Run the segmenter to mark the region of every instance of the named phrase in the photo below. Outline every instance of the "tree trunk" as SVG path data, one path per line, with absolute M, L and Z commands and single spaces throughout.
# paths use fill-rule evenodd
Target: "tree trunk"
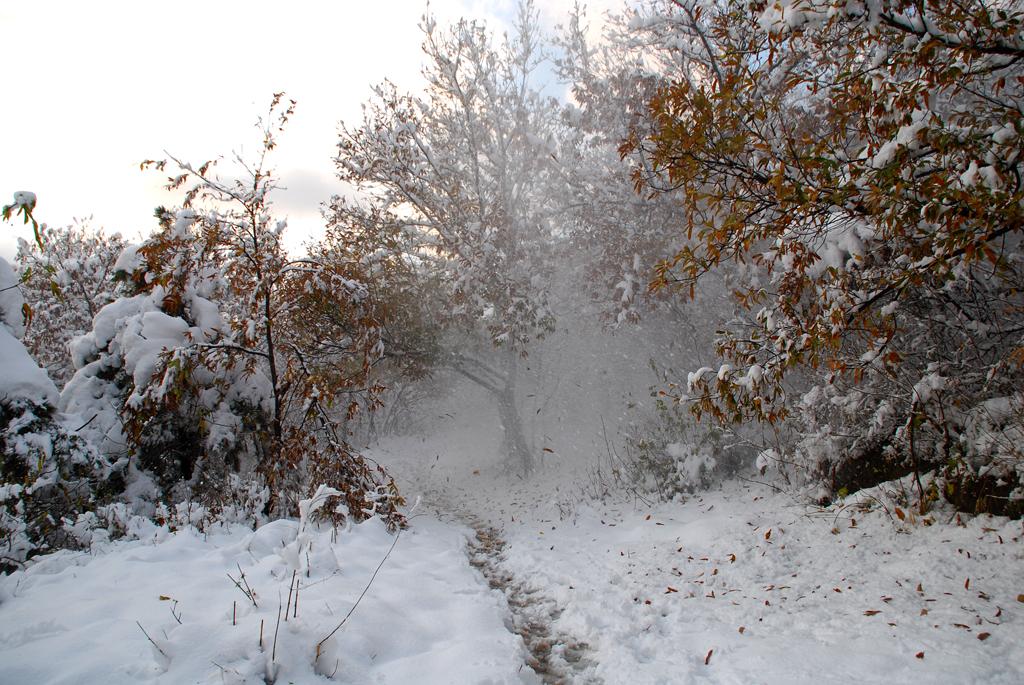
M 533 473 L 534 465 L 533 456 L 524 435 L 522 422 L 516 399 L 516 385 L 518 365 L 518 356 L 514 350 L 509 348 L 506 355 L 505 384 L 496 395 L 500 421 L 504 432 L 503 445 L 511 467 L 519 469 L 525 477 Z
M 504 361 L 504 373 L 499 372 L 477 361 L 452 355 L 451 368 L 473 382 L 487 390 L 495 398 L 503 434 L 502 448 L 506 455 L 510 470 L 518 470 L 525 476 L 531 474 L 534 468 L 534 459 L 523 430 L 523 424 L 516 399 L 516 385 L 518 365 L 518 356 L 514 350 L 508 349 Z

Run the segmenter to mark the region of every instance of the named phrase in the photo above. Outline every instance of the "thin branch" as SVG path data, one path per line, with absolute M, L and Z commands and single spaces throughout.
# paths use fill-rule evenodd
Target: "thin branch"
M 352 607 L 339 624 L 324 638 L 316 645 L 316 660 L 320 656 L 323 644 L 341 629 L 354 612 L 359 605 L 374 581 L 379 572 L 393 551 L 401 535 L 401 530 L 399 530 L 388 551 L 379 564 L 365 587 Z

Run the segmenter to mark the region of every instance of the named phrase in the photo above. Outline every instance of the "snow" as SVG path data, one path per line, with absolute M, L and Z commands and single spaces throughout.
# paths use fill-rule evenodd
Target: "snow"
M 296 539 L 297 524 L 282 520 L 253 531 L 243 527 L 199 533 L 190 528 L 173 533 L 152 526 L 147 539 L 94 545 L 92 553 L 58 553 L 0 580 L 0 655 L 6 683 L 260 683 L 273 670 L 278 682 L 405 683 L 531 683 L 530 673 L 522 673 L 521 643 L 504 627 L 504 602 L 464 561 L 467 529 L 419 518 L 411 529 L 403 532 L 347 624 L 325 643 L 317 660 L 315 647 L 348 613 L 394 541 L 379 522 L 369 521 L 342 532 L 324 526 L 310 531 L 309 575 L 299 575 L 299 607 L 274 631 L 280 604 L 287 603 L 293 568 L 281 552 Z M 239 580 L 239 567 L 256 595 L 256 608 L 227 576 Z M 276 663 L 270 663 L 277 631 Z M 263 648 L 258 644 L 261 620 L 263 624 Z
M 22 400 L 55 406 L 58 399 L 57 389 L 46 373 L 30 356 L 20 340 L 25 331 L 22 309 L 24 299 L 19 288 L 20 280 L 6 261 L 0 257 L 0 403 L 11 403 Z
M 30 211 L 34 208 L 37 202 L 37 198 L 35 193 L 28 191 L 18 191 L 14 193 L 14 206 L 19 207 L 26 207 Z
M 6 328 L 11 334 L 20 339 L 23 335 L 25 330 L 22 308 L 25 302 L 24 298 L 19 288 L 20 280 L 8 262 L 0 257 L 0 328 Z
M 553 521 L 541 531 L 524 522 L 512 538 L 509 567 L 555 595 L 566 608 L 558 620 L 596 648 L 594 675 L 608 682 L 749 682 L 772 683 L 866 682 L 1022 682 L 1024 657 L 1019 649 L 1024 615 L 1014 597 L 1021 531 L 1017 523 L 974 521 L 965 529 L 898 528 L 879 511 L 840 515 L 838 534 L 831 534 L 833 516 L 787 507 L 783 497 L 761 495 L 751 488 L 735 488 L 696 499 L 684 506 L 660 507 L 643 514 L 606 508 L 583 509 L 571 524 Z M 992 635 L 982 643 L 977 636 L 985 631 Z M 1012 547 L 998 544 L 1000 534 Z
M 12 403 L 21 400 L 56 406 L 59 397 L 57 389 L 44 370 L 40 368 L 30 356 L 22 343 L 13 337 L 6 328 L 0 326 L 0 403 Z
M 114 273 L 123 272 L 130 274 L 142 266 L 143 262 L 142 256 L 138 253 L 139 245 L 128 245 L 122 252 L 115 262 L 112 271 Z
M 242 526 L 212 526 L 196 514 L 187 517 L 205 530 L 183 527 L 175 532 L 121 513 L 122 524 L 137 539 L 113 542 L 94 532 L 89 552 L 46 555 L 0 581 L 0 657 L 8 682 L 87 683 L 261 683 L 274 675 L 278 683 L 539 683 L 537 654 L 546 654 L 545 679 L 571 683 L 816 683 L 883 682 L 1016 683 L 1024 681 L 1024 619 L 1019 570 L 1024 554 L 1024 528 L 1019 520 L 961 515 L 939 507 L 927 520 L 900 500 L 912 483 L 889 483 L 824 509 L 759 484 L 756 470 L 709 492 L 650 506 L 624 492 L 597 501 L 583 496 L 588 463 L 551 457 L 533 481 L 508 480 L 484 406 L 461 397 L 469 408 L 460 414 L 446 412 L 434 431 L 386 440 L 369 455 L 392 470 L 414 507 L 410 527 L 395 538 L 376 520 L 337 530 L 313 520 L 332 492 L 324 488 L 300 507 L 301 519 L 272 522 L 254 531 Z M 468 549 L 474 530 L 500 534 L 503 546 L 491 552 Z M 298 610 L 276 629 L 279 606 L 286 606 L 293 577 L 300 582 Z M 684 461 L 700 456 L 691 445 L 671 442 L 665 450 Z M 242 573 L 255 594 L 257 607 L 233 583 Z M 354 613 L 317 653 L 316 649 L 355 605 Z M 993 416 L 1013 405 L 1007 398 L 987 408 Z M 779 455 L 768 450 L 757 464 L 770 465 Z M 485 576 L 468 562 L 483 555 Z

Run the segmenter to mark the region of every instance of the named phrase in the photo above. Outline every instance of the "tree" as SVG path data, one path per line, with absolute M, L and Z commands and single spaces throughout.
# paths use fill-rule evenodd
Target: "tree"
M 561 49 L 555 60 L 560 78 L 571 85 L 571 103 L 565 108 L 569 140 L 564 153 L 573 155 L 566 166 L 566 209 L 574 250 L 585 257 L 588 274 L 597 281 L 591 294 L 615 325 L 637 321 L 660 305 L 674 303 L 665 291 L 650 291 L 647 287 L 656 264 L 674 255 L 684 244 L 685 221 L 674 196 L 656 193 L 637 194 L 632 176 L 633 167 L 650 168 L 645 156 L 632 153 L 625 164 L 620 149 L 623 140 L 642 131 L 652 132 L 647 116 L 648 104 L 660 88 L 668 84 L 679 65 L 675 45 L 679 32 L 673 31 L 670 17 L 653 8 L 636 6 L 605 17 L 603 35 L 596 42 L 588 35 L 586 15 L 579 7 L 571 14 L 557 41 Z
M 541 58 L 533 4 L 521 4 L 515 32 L 497 47 L 482 24 L 462 20 L 444 32 L 430 16 L 423 19 L 426 87 L 422 96 L 401 95 L 390 82 L 376 87 L 359 128 L 343 127 L 336 160 L 339 178 L 355 185 L 364 199 L 352 201 L 335 198 L 330 209 L 332 224 L 383 232 L 401 238 L 415 259 L 431 265 L 443 286 L 441 323 L 448 328 L 482 332 L 502 353 L 498 365 L 489 364 L 485 357 L 448 349 L 442 357 L 460 374 L 489 391 L 496 401 L 510 459 L 523 473 L 533 470 L 534 456 L 525 438 L 517 400 L 518 365 L 533 341 L 552 329 L 555 314 L 549 309 L 547 287 L 561 166 L 558 160 L 560 127 L 558 102 L 539 94 L 530 78 Z
M 402 425 L 406 431 L 410 428 L 410 412 L 418 402 L 429 397 L 435 392 L 424 382 L 437 365 L 441 355 L 441 332 L 436 323 L 441 317 L 442 303 L 432 294 L 442 291 L 440 278 L 429 268 L 431 260 L 413 258 L 415 237 L 407 235 L 403 226 L 376 216 L 368 223 L 354 224 L 339 221 L 336 214 L 329 218 L 323 242 L 308 246 L 311 258 L 347 272 L 360 272 L 366 274 L 365 284 L 381 320 L 382 358 L 372 366 L 371 383 L 378 391 L 361 399 L 372 411 L 363 411 L 346 428 L 363 440 L 374 440 Z M 335 198 L 332 203 L 336 205 L 342 200 Z
M 727 364 L 693 373 L 682 399 L 692 400 L 694 410 L 730 422 L 750 418 L 777 423 L 796 409 L 811 417 L 803 450 L 812 470 L 827 478 L 835 473 L 828 447 L 842 446 L 863 457 L 879 447 L 907 462 L 971 459 L 972 449 L 954 437 L 989 400 L 1016 398 L 1022 359 L 1021 238 L 1024 198 L 1021 176 L 1024 97 L 1024 16 L 1016 3 L 996 8 L 974 1 L 761 3 L 752 8 L 737 0 L 714 5 L 677 0 L 674 15 L 685 39 L 688 70 L 651 100 L 648 114 L 654 132 L 641 132 L 625 144 L 624 152 L 643 152 L 652 165 L 635 173 L 639 190 L 672 193 L 684 204 L 689 243 L 661 266 L 656 284 L 693 290 L 706 276 L 729 262 L 738 265 L 745 278 L 735 284 L 736 298 L 753 316 L 721 336 L 717 347 Z M 787 382 L 806 369 L 820 389 L 799 403 L 787 392 Z M 853 444 L 828 429 L 829 413 L 858 427 Z M 1022 462 L 1010 452 L 1009 472 Z
M 68 347 L 72 339 L 90 330 L 93 318 L 103 306 L 116 298 L 112 267 L 126 245 L 119 234 L 108 235 L 94 230 L 85 221 L 58 228 L 47 227 L 43 233 L 45 237 L 43 244 L 20 240 L 15 261 L 25 273 L 23 288 L 32 314 L 25 342 L 31 354 L 47 371 L 58 387 L 63 387 L 74 372 Z
M 375 391 L 366 384 L 369 367 L 381 356 L 380 323 L 361 273 L 310 259 L 289 259 L 280 241 L 287 224 L 272 217 L 270 195 L 278 184 L 266 161 L 296 104 L 275 94 L 266 120 L 258 122 L 263 148 L 254 163 L 237 158 L 242 178 L 224 180 L 214 174 L 215 161 L 197 166 L 172 158 L 168 190 L 184 189 L 182 208 L 162 216 L 162 230 L 139 248 L 128 251 L 117 264 L 127 277 L 130 296 L 103 309 L 78 355 L 84 363 L 68 388 L 69 403 L 109 395 L 130 451 L 141 454 L 158 445 L 167 458 L 167 440 L 178 432 L 175 454 L 181 468 L 160 467 L 171 476 L 165 485 L 183 482 L 190 486 L 227 468 L 257 475 L 271 490 L 268 511 L 290 516 L 310 489 L 323 483 L 344 493 L 346 515 L 358 520 L 376 514 L 392 525 L 402 525 L 401 499 L 387 474 L 352 451 L 338 427 L 339 416 L 357 409 L 356 397 Z M 168 161 L 147 161 L 143 165 L 166 170 Z M 106 391 L 89 387 L 101 383 Z

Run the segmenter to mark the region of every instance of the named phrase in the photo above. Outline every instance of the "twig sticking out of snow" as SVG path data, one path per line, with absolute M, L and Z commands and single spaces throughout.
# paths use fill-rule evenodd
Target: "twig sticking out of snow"
M 277 616 L 277 620 L 275 628 L 275 633 L 273 642 L 272 653 L 272 658 L 271 662 L 272 664 L 276 662 L 276 647 L 279 630 L 280 626 L 281 612 L 281 607 L 280 596 L 279 598 L 279 604 Z
M 292 604 L 293 591 L 296 589 L 296 580 L 297 570 L 293 569 L 293 573 L 289 585 L 289 592 L 284 614 L 287 623 Z
M 139 621 L 136 621 L 136 623 L 147 639 L 165 658 L 170 658 L 167 654 L 151 637 L 143 627 Z
M 249 600 L 253 603 L 254 607 L 259 608 L 255 598 L 255 594 L 246 581 L 245 575 L 240 566 L 236 564 L 240 574 L 240 580 L 235 579 L 228 573 L 226 574 L 239 590 L 245 594 Z M 242 585 L 244 582 L 244 589 Z
M 379 572 L 393 551 L 401 535 L 401 530 L 399 530 L 387 553 L 384 556 L 356 601 L 342 620 L 333 630 L 316 645 L 316 653 L 315 660 L 318 660 L 321 653 L 322 645 L 342 628 L 359 605 L 374 581 Z

